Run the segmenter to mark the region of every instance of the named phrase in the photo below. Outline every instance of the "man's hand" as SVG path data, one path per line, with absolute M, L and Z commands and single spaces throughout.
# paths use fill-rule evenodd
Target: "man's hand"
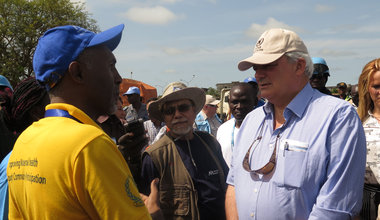
M 159 205 L 159 198 L 158 185 L 159 179 L 157 178 L 151 182 L 151 187 L 150 185 L 151 191 L 149 197 L 145 195 L 140 193 L 140 195 L 145 204 L 146 208 L 147 206 L 148 211 L 151 215 L 153 220 L 160 219 L 164 219 L 164 218 Z

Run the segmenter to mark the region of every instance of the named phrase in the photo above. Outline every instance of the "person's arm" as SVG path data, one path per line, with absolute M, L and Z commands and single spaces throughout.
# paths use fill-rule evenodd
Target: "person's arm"
M 339 110 L 333 119 L 333 123 L 329 126 L 331 131 L 328 134 L 326 148 L 330 151 L 330 155 L 326 172 L 326 179 L 321 186 L 319 193 L 308 220 L 335 219 L 351 219 L 360 212 L 361 206 L 366 158 L 366 147 L 365 136 L 363 128 L 355 110 L 352 107 Z
M 225 205 L 226 217 L 227 220 L 238 220 L 238 214 L 236 205 L 235 194 L 235 190 L 234 186 L 230 185 L 228 185 L 226 193 Z
M 151 193 L 151 188 L 149 183 L 155 179 L 160 177 L 159 173 L 156 168 L 149 154 L 148 153 L 144 153 L 142 157 L 143 157 L 142 162 L 142 167 L 140 177 L 141 180 L 145 180 L 143 181 L 141 181 L 141 185 L 139 187 L 140 192 L 145 194 L 147 195 Z

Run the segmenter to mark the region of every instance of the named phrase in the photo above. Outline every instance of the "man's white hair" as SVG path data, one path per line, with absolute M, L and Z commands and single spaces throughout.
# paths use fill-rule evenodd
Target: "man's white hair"
M 311 58 L 309 54 L 307 53 L 306 53 L 295 51 L 291 52 L 287 52 L 285 55 L 291 60 L 295 62 L 300 58 L 304 58 L 306 62 L 305 71 L 305 75 L 309 78 L 312 76 L 314 69 L 313 63 Z

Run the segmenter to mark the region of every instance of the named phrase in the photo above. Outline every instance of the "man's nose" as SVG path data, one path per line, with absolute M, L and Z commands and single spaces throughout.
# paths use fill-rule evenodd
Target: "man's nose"
M 182 115 L 180 111 L 179 112 L 178 108 L 176 108 L 174 114 L 174 118 L 178 118 L 182 117 Z
M 115 69 L 114 76 L 114 78 L 115 84 L 119 84 L 117 85 L 121 84 L 122 80 L 122 79 L 117 69 Z
M 256 71 L 255 69 L 255 77 L 258 82 L 259 82 L 259 80 L 265 77 L 265 71 L 261 69 L 257 69 Z

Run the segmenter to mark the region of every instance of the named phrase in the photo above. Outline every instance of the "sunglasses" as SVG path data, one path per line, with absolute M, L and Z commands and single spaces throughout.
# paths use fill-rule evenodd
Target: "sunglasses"
M 162 114 L 169 116 L 174 114 L 177 110 L 181 113 L 183 113 L 189 111 L 192 106 L 193 105 L 187 104 L 181 104 L 177 106 L 172 106 L 164 108 L 162 112 L 164 113 Z
M 252 172 L 252 173 L 265 175 L 270 173 L 274 168 L 276 164 L 276 153 L 277 143 L 280 137 L 280 134 L 277 135 L 274 149 L 270 158 L 269 162 L 268 162 L 262 167 L 260 169 L 252 170 L 250 164 L 253 162 L 251 161 L 250 160 L 250 151 L 253 145 L 254 147 L 253 152 L 258 146 L 262 138 L 262 134 L 264 125 L 263 125 L 260 130 L 259 135 L 253 142 L 250 146 L 245 156 L 244 157 L 242 164 L 243 168 L 248 172 Z

